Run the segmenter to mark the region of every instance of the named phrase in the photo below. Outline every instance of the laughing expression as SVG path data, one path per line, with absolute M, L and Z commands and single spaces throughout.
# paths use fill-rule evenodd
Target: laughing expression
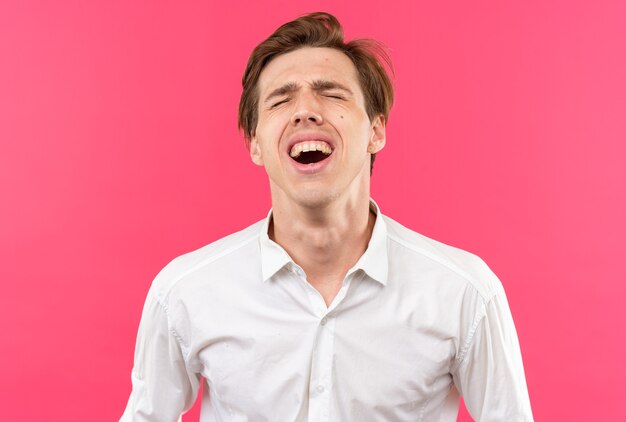
M 250 144 L 251 159 L 257 164 L 265 167 L 269 177 L 274 206 L 286 201 L 308 207 L 322 206 L 342 196 L 369 195 L 370 155 L 379 151 L 385 144 L 385 121 L 382 115 L 370 120 L 367 114 L 355 66 L 343 52 L 334 49 L 306 47 L 274 58 L 262 71 L 258 82 L 259 96 L 258 124 Z

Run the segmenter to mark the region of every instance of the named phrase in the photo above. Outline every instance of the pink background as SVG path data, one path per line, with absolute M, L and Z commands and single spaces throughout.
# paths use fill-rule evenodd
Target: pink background
M 102 1 L 3 1 L 0 5 L 0 318 L 2 330 L 0 369 L 1 420 L 46 421 L 112 421 L 120 416 L 128 396 L 135 336 L 145 295 L 154 275 L 173 257 L 201 246 L 264 217 L 270 204 L 265 172 L 251 163 L 235 123 L 241 76 L 249 51 L 278 25 L 305 12 L 327 9 L 343 21 L 348 38 L 370 36 L 388 44 L 396 69 L 397 100 L 389 122 L 387 148 L 379 154 L 373 177 L 373 194 L 383 211 L 416 231 L 481 255 L 500 277 L 507 291 L 519 334 L 534 413 L 538 421 L 626 421 L 625 307 L 626 169 L 626 1 L 565 1 L 323 2 L 270 1 L 261 5 L 248 1 L 204 2 Z M 184 419 L 197 420 L 197 408 Z

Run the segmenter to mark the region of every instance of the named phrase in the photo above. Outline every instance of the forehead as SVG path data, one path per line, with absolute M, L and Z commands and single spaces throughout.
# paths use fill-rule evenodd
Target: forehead
M 329 48 L 305 47 L 279 56 L 265 66 L 259 78 L 259 88 L 261 96 L 270 90 L 287 83 L 294 82 L 300 84 L 320 80 L 329 80 L 337 82 L 349 87 L 355 92 L 361 92 L 356 69 L 349 57 L 339 50 Z

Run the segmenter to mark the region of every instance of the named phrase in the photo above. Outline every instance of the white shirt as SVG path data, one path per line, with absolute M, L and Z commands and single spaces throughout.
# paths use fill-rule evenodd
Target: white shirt
M 319 292 L 306 281 L 306 275 L 281 247 L 268 238 L 267 231 L 271 216 L 243 230 L 174 260 L 158 274 L 148 294 L 139 329 L 132 378 L 133 389 L 121 421 L 176 421 L 194 402 L 202 378 L 207 382 L 203 388 L 201 421 L 440 421 L 456 421 L 460 391 L 473 418 L 479 421 L 533 421 L 517 336 L 501 283 L 479 257 L 419 235 L 378 212 L 373 203 L 377 217 L 367 250 L 347 275 L 340 290 L 328 308 Z

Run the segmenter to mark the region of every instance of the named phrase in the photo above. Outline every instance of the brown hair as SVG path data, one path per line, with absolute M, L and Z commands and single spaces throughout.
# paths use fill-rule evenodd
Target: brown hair
M 365 103 L 366 111 L 370 120 L 381 114 L 387 119 L 393 102 L 394 93 L 392 84 L 385 68 L 386 65 L 393 73 L 391 61 L 383 45 L 375 40 L 359 39 L 345 43 L 343 30 L 338 20 L 329 13 L 318 12 L 303 16 L 282 25 L 271 35 L 254 49 L 249 58 L 242 80 L 243 90 L 239 103 L 238 126 L 243 131 L 247 146 L 255 133 L 258 117 L 258 107 L 259 95 L 257 87 L 260 75 L 265 66 L 277 56 L 305 47 L 323 47 L 336 49 L 346 54 L 351 60 L 356 68 Z M 372 154 L 371 167 L 376 155 Z

